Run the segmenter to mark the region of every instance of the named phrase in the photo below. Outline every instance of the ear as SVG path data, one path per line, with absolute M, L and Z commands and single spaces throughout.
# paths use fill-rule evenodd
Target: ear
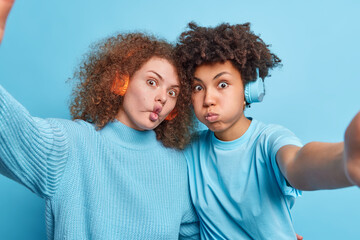
M 116 72 L 114 81 L 111 88 L 111 92 L 112 92 L 115 94 L 122 96 L 124 96 L 127 90 L 129 82 L 129 77 L 128 75 L 124 75 L 120 76 L 121 75 L 117 72 Z
M 165 119 L 165 120 L 170 121 L 172 120 L 177 116 L 178 112 L 176 108 L 174 108 L 168 115 Z

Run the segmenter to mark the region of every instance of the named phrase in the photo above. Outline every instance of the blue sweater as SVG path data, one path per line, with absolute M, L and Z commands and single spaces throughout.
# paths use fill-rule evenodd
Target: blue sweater
M 96 131 L 93 125 L 83 121 L 75 121 L 56 119 L 42 119 L 31 117 L 27 111 L 0 86 L 0 173 L 22 184 L 38 195 L 46 200 L 46 219 L 48 239 L 154 239 L 199 239 L 198 221 L 189 196 L 186 162 L 182 152 L 164 147 L 156 138 L 154 131 L 138 131 L 130 128 L 117 121 L 107 124 L 101 131 Z

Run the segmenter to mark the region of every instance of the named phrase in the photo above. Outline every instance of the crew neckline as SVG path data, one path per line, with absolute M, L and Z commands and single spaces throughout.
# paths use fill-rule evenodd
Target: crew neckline
M 132 148 L 141 148 L 139 149 L 149 148 L 153 147 L 158 144 L 158 140 L 156 138 L 156 133 L 152 130 L 147 130 L 141 131 L 131 128 L 117 120 L 113 120 L 115 121 L 110 122 L 101 130 L 101 134 L 115 143 Z
M 215 136 L 214 132 L 211 131 L 211 140 L 213 144 L 217 147 L 224 149 L 232 149 L 236 146 L 238 146 L 242 144 L 249 139 L 253 132 L 254 132 L 255 126 L 257 121 L 256 120 L 249 117 L 250 118 L 248 118 L 251 122 L 248 128 L 243 135 L 236 139 L 231 141 L 223 141 L 219 139 Z

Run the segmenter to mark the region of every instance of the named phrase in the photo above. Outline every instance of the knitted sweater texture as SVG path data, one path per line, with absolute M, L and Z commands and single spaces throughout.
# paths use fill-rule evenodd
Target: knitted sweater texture
M 31 116 L 5 89 L 0 86 L 0 174 L 15 180 L 46 200 L 46 223 L 48 239 L 105 239 L 199 239 L 197 217 L 190 200 L 189 193 L 186 162 L 182 152 L 164 147 L 156 138 L 154 131 L 138 131 L 128 127 L 117 121 L 108 124 L 101 130 L 97 131 L 93 125 L 84 121 L 74 121 L 58 119 L 42 119 Z

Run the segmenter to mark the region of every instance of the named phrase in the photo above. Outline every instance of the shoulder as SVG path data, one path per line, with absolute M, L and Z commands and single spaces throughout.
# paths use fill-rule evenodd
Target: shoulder
M 54 130 L 63 131 L 67 136 L 71 138 L 88 137 L 97 133 L 96 127 L 92 124 L 88 122 L 81 120 L 57 119 L 59 118 L 48 118 L 47 120 Z
M 67 119 L 51 118 L 46 119 L 51 123 L 55 125 L 61 126 L 68 129 L 76 128 L 80 129 L 84 129 L 95 130 L 95 129 L 94 125 L 90 123 L 83 120 L 71 120 Z
M 269 139 L 273 138 L 289 136 L 292 137 L 296 137 L 296 135 L 291 131 L 287 128 L 281 125 L 275 124 L 270 124 L 264 123 L 256 120 L 252 120 L 254 121 L 254 134 L 264 139 Z
M 192 137 L 191 142 L 188 147 L 193 148 L 196 146 L 200 145 L 206 142 L 208 142 L 211 136 L 211 131 L 208 129 L 204 129 L 196 132 Z
M 200 130 L 195 133 L 192 137 L 191 142 L 185 149 L 184 152 L 186 159 L 192 158 L 192 156 L 198 152 L 203 148 L 209 145 L 211 141 L 210 142 L 212 132 L 208 129 L 204 130 Z
M 291 145 L 302 146 L 301 140 L 291 131 L 287 128 L 283 126 L 276 124 L 266 124 L 261 122 L 257 122 L 255 129 L 254 136 L 257 136 L 257 140 L 259 144 L 266 148 L 272 149 L 276 152 L 277 150 L 283 146 L 287 145 Z

